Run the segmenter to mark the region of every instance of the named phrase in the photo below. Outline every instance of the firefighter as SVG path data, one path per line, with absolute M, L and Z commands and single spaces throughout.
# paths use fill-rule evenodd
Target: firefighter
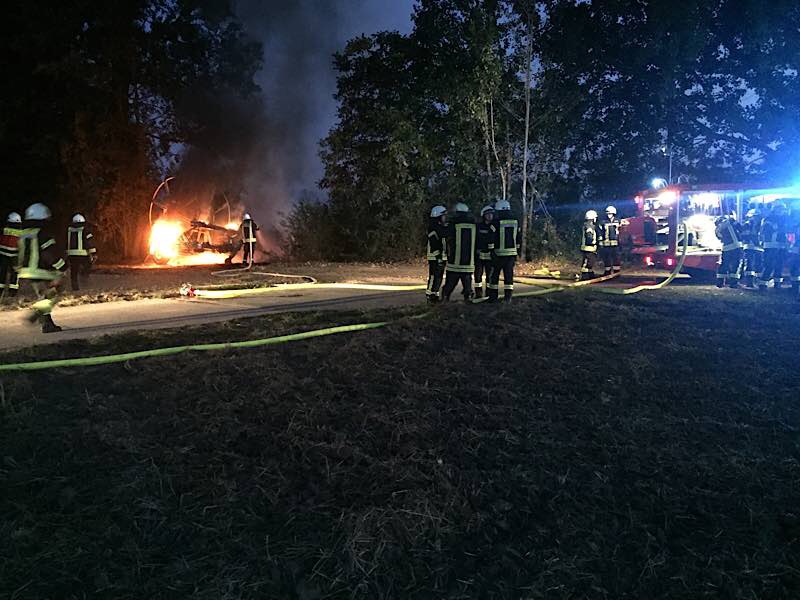
M 743 250 L 743 266 L 742 268 L 744 283 L 747 287 L 755 287 L 758 280 L 762 276 L 763 262 L 763 248 L 760 244 L 759 235 L 761 220 L 761 214 L 758 208 L 752 208 L 746 213 L 745 220 L 743 224 L 741 238 Z
M 594 210 L 590 210 L 586 212 L 582 232 L 581 250 L 583 257 L 580 278 L 582 280 L 589 280 L 595 278 L 594 268 L 597 260 L 597 245 L 598 241 L 597 224 L 598 213 Z
M 800 210 L 792 210 L 791 227 L 791 231 L 793 238 L 792 242 L 787 252 L 791 279 L 791 289 L 793 296 L 800 299 Z
M 715 222 L 715 233 L 717 237 L 723 244 L 721 257 L 716 277 L 716 286 L 721 289 L 727 284 L 732 288 L 738 288 L 739 284 L 742 265 L 742 244 L 741 240 L 742 232 L 741 226 L 736 219 L 735 214 L 729 214 L 718 218 Z
M 504 281 L 504 300 L 509 303 L 513 297 L 514 281 L 514 268 L 521 241 L 518 220 L 511 214 L 511 206 L 507 200 L 498 200 L 495 205 L 495 233 L 493 255 L 493 264 L 488 293 L 489 302 L 497 302 L 499 295 L 499 280 L 502 273 Z
M 487 285 L 490 283 L 493 262 L 492 253 L 494 249 L 495 228 L 493 223 L 494 215 L 494 205 L 486 205 L 481 210 L 481 218 L 477 226 L 477 253 L 475 263 L 475 298 L 482 298 L 484 293 L 483 286 L 484 273 Z
M 600 250 L 600 257 L 604 264 L 604 275 L 621 272 L 621 257 L 619 245 L 619 231 L 620 223 L 616 216 L 618 210 L 613 206 L 608 206 L 605 212 L 606 216 L 600 223 L 598 227 L 598 238 Z
M 451 295 L 459 281 L 462 285 L 463 295 L 466 302 L 471 301 L 473 293 L 472 286 L 472 279 L 475 267 L 475 258 L 477 229 L 474 218 L 470 215 L 468 206 L 462 202 L 455 205 L 453 222 L 448 225 L 447 232 L 447 256 L 446 277 L 442 293 L 445 301 L 449 301 Z
M 255 258 L 255 250 L 257 241 L 256 234 L 259 229 L 258 225 L 253 221 L 249 213 L 244 213 L 241 228 L 243 247 L 243 264 L 246 264 L 251 267 Z
M 774 288 L 780 291 L 783 281 L 783 269 L 787 244 L 786 227 L 786 206 L 776 202 L 771 208 L 770 213 L 763 219 L 760 230 L 760 237 L 764 252 L 764 270 L 758 283 L 760 291 L 766 291 L 770 280 L 774 281 Z
M 47 230 L 51 216 L 50 210 L 43 204 L 37 203 L 28 207 L 25 212 L 24 228 L 21 232 L 18 242 L 18 256 L 17 267 L 19 279 L 30 281 L 38 300 L 33 304 L 29 319 L 32 323 L 38 321 L 41 325 L 43 334 L 62 331 L 53 321 L 51 313 L 58 299 L 66 265 L 64 258 L 58 254 L 55 240 Z
M 87 224 L 84 216 L 80 214 L 75 214 L 72 219 L 72 223 L 67 229 L 67 257 L 70 274 L 71 286 L 72 291 L 79 291 L 81 278 L 84 283 L 88 283 L 90 269 L 97 257 L 93 233 Z
M 438 303 L 441 298 L 441 287 L 447 260 L 446 236 L 447 230 L 447 209 L 443 206 L 434 206 L 431 211 L 428 225 L 427 256 L 429 267 L 429 272 L 426 296 L 428 303 Z
M 12 212 L 7 217 L 5 226 L 0 237 L 0 297 L 15 297 L 19 288 L 18 278 L 16 267 L 18 252 L 18 239 L 22 229 L 22 218 L 18 213 Z

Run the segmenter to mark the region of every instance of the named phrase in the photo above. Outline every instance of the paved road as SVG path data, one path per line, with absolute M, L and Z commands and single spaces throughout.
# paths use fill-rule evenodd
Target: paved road
M 190 299 L 157 299 L 100 303 L 57 308 L 53 317 L 65 331 L 54 334 L 41 334 L 37 326 L 32 326 L 24 319 L 28 311 L 14 311 L 0 312 L 3 323 L 0 333 L 0 351 L 67 340 L 92 338 L 125 331 L 197 326 L 209 323 L 273 313 L 298 311 L 364 309 L 420 304 L 424 301 L 424 291 L 394 291 L 339 289 L 306 287 L 298 289 L 287 288 L 265 294 L 229 299 L 194 298 Z M 529 286 L 518 286 L 522 290 Z

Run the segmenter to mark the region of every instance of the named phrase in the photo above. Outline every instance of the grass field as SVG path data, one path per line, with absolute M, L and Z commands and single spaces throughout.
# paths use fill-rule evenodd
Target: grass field
M 2 362 L 127 351 L 148 347 L 273 335 L 344 323 L 398 318 L 389 328 L 271 348 L 138 361 L 120 365 L 0 376 L 0 598 L 467 598 L 760 598 L 800 598 L 800 346 L 800 302 L 707 288 L 679 287 L 623 299 L 579 293 L 519 301 L 510 306 L 445 306 L 423 319 L 407 319 L 423 309 L 365 314 L 282 315 L 171 333 L 161 332 L 49 347 L 0 357 Z

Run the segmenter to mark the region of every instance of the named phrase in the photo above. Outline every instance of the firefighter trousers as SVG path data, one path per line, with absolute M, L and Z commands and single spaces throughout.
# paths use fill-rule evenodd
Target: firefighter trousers
M 484 274 L 486 280 L 487 286 L 490 282 L 493 267 L 493 263 L 491 259 L 481 259 L 477 257 L 476 258 L 474 277 L 476 293 L 476 297 L 482 297 L 483 293 L 483 286 Z
M 780 248 L 766 248 L 764 251 L 764 266 L 763 273 L 759 281 L 759 288 L 766 289 L 770 280 L 774 280 L 775 287 L 779 289 L 783 282 L 783 270 L 785 254 L 785 250 Z
M 255 242 L 245 241 L 243 244 L 243 264 L 248 266 L 254 262 L 255 258 Z
M 583 258 L 580 276 L 581 280 L 587 280 L 595 278 L 595 274 L 594 270 L 597 260 L 597 253 L 589 251 L 582 251 Z
M 470 301 L 473 295 L 472 284 L 472 272 L 462 272 L 447 270 L 442 294 L 445 301 L 449 301 L 452 294 L 457 284 L 461 281 L 463 297 L 466 302 Z
M 759 248 L 747 248 L 743 253 L 744 258 L 742 271 L 746 285 L 755 285 L 756 281 L 761 278 L 763 269 L 763 250 Z
M 15 268 L 17 258 L 13 256 L 0 255 L 0 294 L 6 297 L 11 297 L 16 296 L 19 286 L 18 275 Z
M 490 302 L 494 302 L 498 300 L 499 292 L 499 280 L 502 273 L 504 283 L 503 287 L 504 293 L 504 299 L 509 302 L 513 296 L 514 282 L 514 269 L 516 260 L 516 256 L 497 256 L 494 258 L 490 281 L 488 287 L 488 297 Z
M 738 286 L 742 264 L 742 251 L 739 247 L 731 250 L 723 251 L 721 255 L 721 261 L 716 275 L 717 281 L 717 285 L 721 287 L 727 284 L 733 287 Z
M 788 259 L 792 289 L 796 292 L 800 292 L 800 252 L 788 252 Z M 800 250 L 796 248 L 795 250 Z
M 427 285 L 426 296 L 429 301 L 434 302 L 438 301 L 441 296 L 441 287 L 444 274 L 445 264 L 443 261 L 435 260 L 428 260 L 429 268 L 428 281 Z
M 612 272 L 617 273 L 621 271 L 621 254 L 619 246 L 601 246 L 600 251 L 601 260 L 604 262 L 604 274 L 607 275 L 611 274 Z
M 72 291 L 79 291 L 81 282 L 88 285 L 89 276 L 91 267 L 91 261 L 89 256 L 69 256 L 68 261 L 71 287 Z

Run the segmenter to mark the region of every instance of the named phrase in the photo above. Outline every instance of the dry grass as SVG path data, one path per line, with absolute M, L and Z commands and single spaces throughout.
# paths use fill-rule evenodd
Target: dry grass
M 782 300 L 683 288 L 622 300 L 579 294 L 496 307 L 449 306 L 424 320 L 402 320 L 388 329 L 261 350 L 144 361 L 109 367 L 2 377 L 0 419 L 0 597 L 229 598 L 797 598 L 800 588 L 800 428 L 797 307 Z M 207 338 L 299 330 L 340 319 L 338 315 L 288 315 L 208 328 Z M 96 342 L 91 349 L 102 352 L 131 346 L 129 337 Z M 84 348 L 76 344 L 48 350 L 54 355 L 79 354 Z M 345 320 L 386 318 L 352 313 Z

